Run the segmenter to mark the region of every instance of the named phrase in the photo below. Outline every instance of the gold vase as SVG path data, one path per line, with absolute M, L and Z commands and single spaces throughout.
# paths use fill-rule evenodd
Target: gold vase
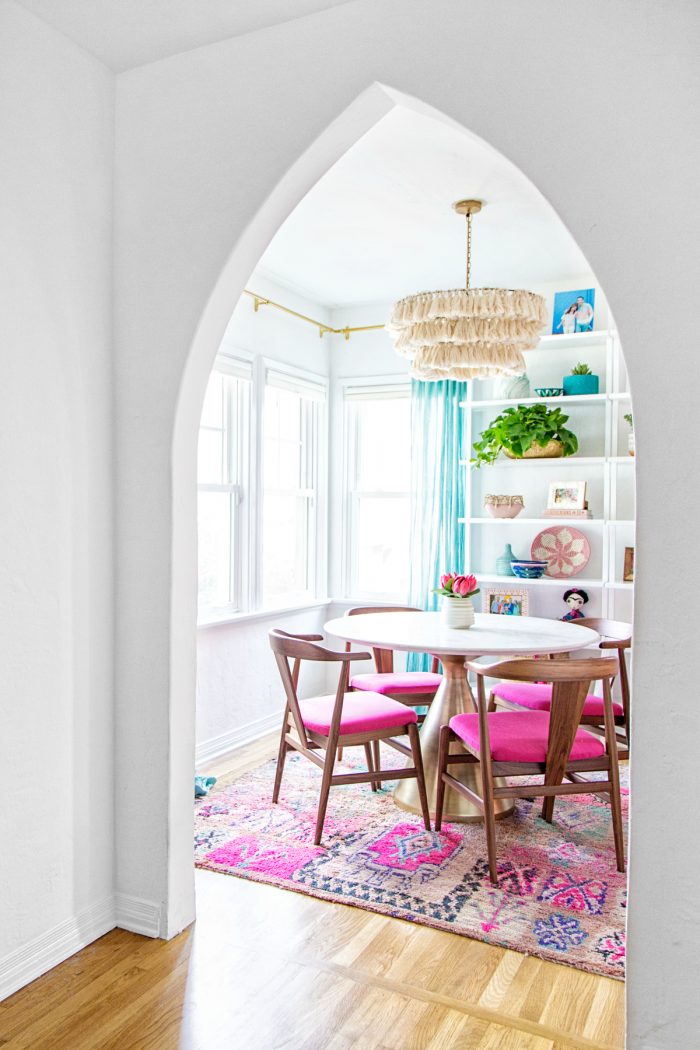
M 522 456 L 517 456 L 504 448 L 505 455 L 511 459 L 556 458 L 564 456 L 564 448 L 562 442 L 553 438 L 546 445 L 542 446 L 534 442 L 530 448 L 525 451 Z

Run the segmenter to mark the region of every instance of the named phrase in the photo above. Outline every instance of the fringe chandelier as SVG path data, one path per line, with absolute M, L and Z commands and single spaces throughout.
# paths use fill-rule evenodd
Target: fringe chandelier
M 453 204 L 455 211 L 466 216 L 466 288 L 419 293 L 403 298 L 394 304 L 387 328 L 394 338 L 396 353 L 411 360 L 411 375 L 422 381 L 455 380 L 523 375 L 526 368 L 522 352 L 538 345 L 541 331 L 547 319 L 545 299 L 529 291 L 492 288 L 470 288 L 472 216 L 481 210 L 482 201 L 464 200 Z

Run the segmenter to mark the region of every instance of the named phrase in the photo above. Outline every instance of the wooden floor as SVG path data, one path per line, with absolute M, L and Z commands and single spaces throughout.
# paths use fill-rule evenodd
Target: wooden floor
M 197 874 L 197 923 L 167 944 L 115 930 L 0 1005 L 0 1046 L 20 1050 L 329 1050 L 568 1050 L 620 1048 L 624 1045 L 624 985 L 448 933 L 201 870 Z M 267 739 L 236 758 L 236 773 L 255 766 L 270 752 Z

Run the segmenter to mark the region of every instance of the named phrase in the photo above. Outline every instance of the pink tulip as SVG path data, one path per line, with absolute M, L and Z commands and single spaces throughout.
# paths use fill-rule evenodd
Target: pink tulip
M 475 591 L 477 586 L 477 581 L 475 576 L 471 574 L 469 575 L 458 575 L 453 579 L 452 589 L 453 593 L 461 597 L 466 597 Z

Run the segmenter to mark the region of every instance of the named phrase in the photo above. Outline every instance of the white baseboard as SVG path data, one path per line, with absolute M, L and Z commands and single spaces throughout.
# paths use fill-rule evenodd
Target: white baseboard
M 110 896 L 76 914 L 7 955 L 0 962 L 0 1001 L 39 977 L 115 927 L 116 919 L 114 898 Z
M 118 893 L 115 896 L 115 903 L 116 925 L 120 928 L 142 935 L 154 938 L 161 936 L 161 925 L 162 909 L 161 904 L 124 894 Z
M 281 729 L 282 709 L 271 714 L 239 727 L 233 730 L 197 744 L 195 752 L 195 763 L 198 768 L 246 745 L 273 731 Z

